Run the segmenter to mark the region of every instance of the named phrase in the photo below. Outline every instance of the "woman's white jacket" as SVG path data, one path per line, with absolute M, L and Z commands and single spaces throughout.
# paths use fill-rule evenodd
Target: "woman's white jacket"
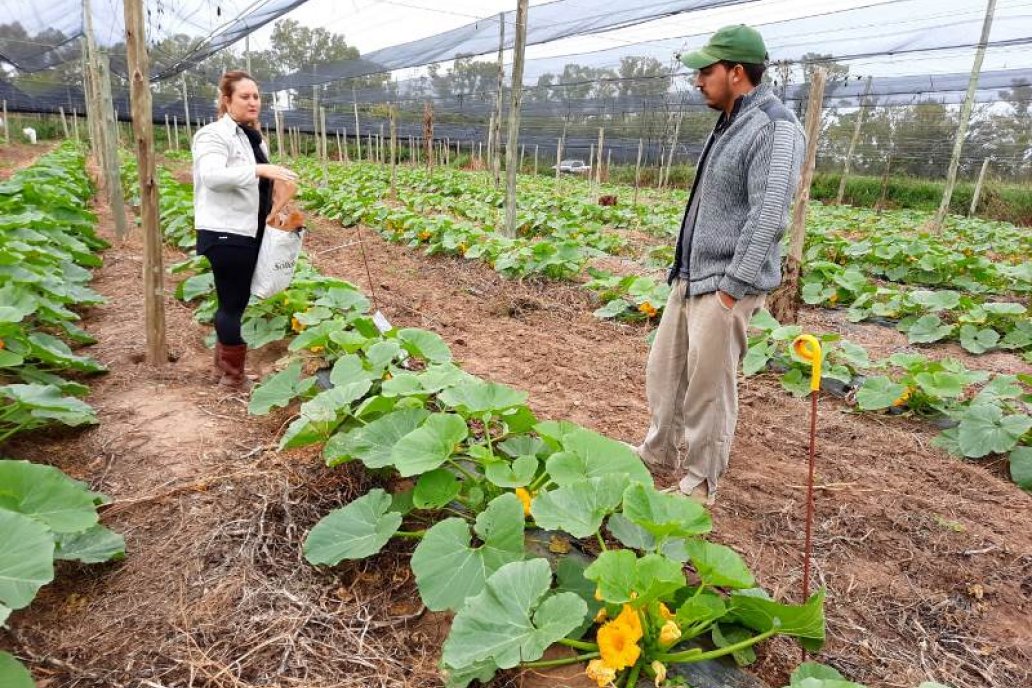
M 192 146 L 193 166 L 195 228 L 237 234 L 253 237 L 258 233 L 259 181 L 256 175 L 256 160 L 249 140 L 239 124 L 226 113 L 218 120 L 199 129 L 194 137 Z M 261 145 L 268 157 L 268 150 L 264 140 Z

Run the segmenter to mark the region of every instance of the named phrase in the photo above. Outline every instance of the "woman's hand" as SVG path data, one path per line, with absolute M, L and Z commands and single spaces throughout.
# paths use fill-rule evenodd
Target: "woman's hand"
M 278 165 L 270 164 L 256 164 L 256 176 L 260 178 L 266 178 L 275 181 L 294 182 L 298 179 L 298 175 L 287 168 Z

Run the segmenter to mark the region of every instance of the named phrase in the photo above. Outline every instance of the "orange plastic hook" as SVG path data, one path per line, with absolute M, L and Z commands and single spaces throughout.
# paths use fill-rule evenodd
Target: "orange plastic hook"
M 797 336 L 793 342 L 793 350 L 796 356 L 802 360 L 811 364 L 811 374 L 810 387 L 811 391 L 818 391 L 820 388 L 822 364 L 822 351 L 820 343 L 814 335 L 805 334 Z

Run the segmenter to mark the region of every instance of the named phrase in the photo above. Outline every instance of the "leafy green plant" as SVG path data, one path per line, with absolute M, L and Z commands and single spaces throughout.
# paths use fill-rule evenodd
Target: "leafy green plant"
M 86 563 L 98 563 L 125 558 L 125 544 L 123 538 L 99 524 L 97 506 L 108 501 L 106 496 L 92 491 L 53 467 L 29 462 L 0 459 L 0 624 L 4 624 L 12 612 L 28 606 L 42 587 L 54 579 L 54 560 L 74 560 Z M 0 657 L 0 681 L 5 686 L 33 686 L 31 676 L 12 656 L 3 653 Z

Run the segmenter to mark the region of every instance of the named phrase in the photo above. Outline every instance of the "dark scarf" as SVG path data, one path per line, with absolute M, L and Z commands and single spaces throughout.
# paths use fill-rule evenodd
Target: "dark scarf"
M 260 246 L 266 223 L 266 219 L 272 208 L 272 181 L 264 177 L 259 179 L 259 198 L 257 240 Z M 261 147 L 262 137 L 258 129 L 246 126 L 240 126 L 251 144 L 256 162 L 260 164 L 268 164 L 268 159 Z

